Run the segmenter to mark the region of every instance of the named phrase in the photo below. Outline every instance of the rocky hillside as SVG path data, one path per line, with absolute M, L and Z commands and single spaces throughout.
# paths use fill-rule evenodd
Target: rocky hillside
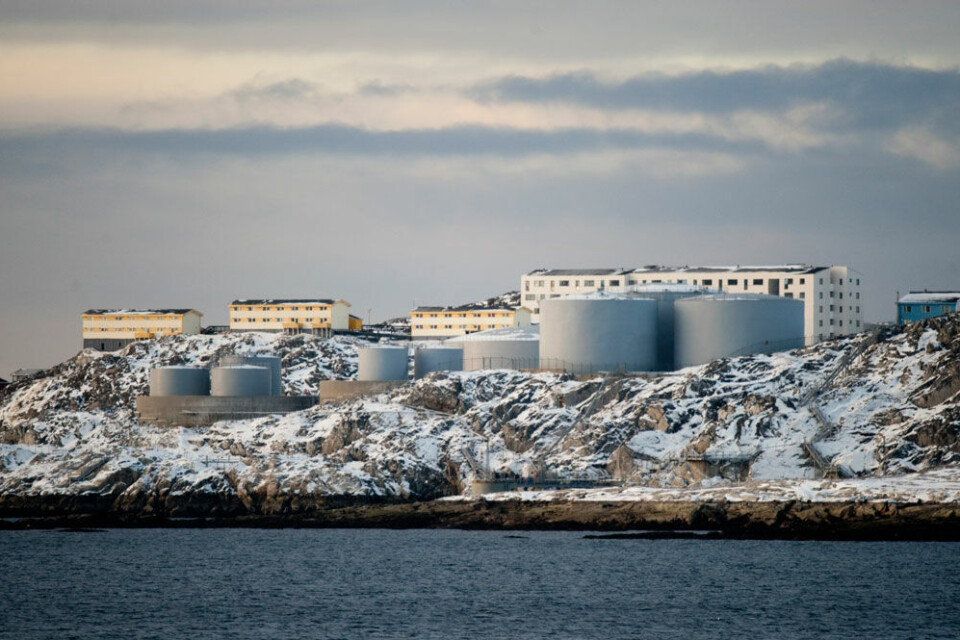
M 281 354 L 284 362 L 284 388 L 289 393 L 316 393 L 318 380 L 355 375 L 356 340 L 261 334 L 175 337 L 135 344 L 116 354 L 84 352 L 33 381 L 10 386 L 0 396 L 0 507 L 97 503 L 116 510 L 178 514 L 244 510 L 259 513 L 295 511 L 333 496 L 430 498 L 463 492 L 477 472 L 550 473 L 570 478 L 615 478 L 635 487 L 704 488 L 715 492 L 738 482 L 786 482 L 829 475 L 874 477 L 955 468 L 960 460 L 960 321 L 954 316 L 875 335 L 867 334 L 794 352 L 723 360 L 659 377 L 574 378 L 563 375 L 498 371 L 440 374 L 401 387 L 389 395 L 285 415 L 219 423 L 208 429 L 162 429 L 136 423 L 132 403 L 145 390 L 149 368 L 164 364 L 209 363 L 226 354 Z

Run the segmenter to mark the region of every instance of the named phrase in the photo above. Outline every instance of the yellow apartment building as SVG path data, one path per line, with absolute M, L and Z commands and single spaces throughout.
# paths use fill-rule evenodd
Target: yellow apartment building
M 200 333 L 202 313 L 193 309 L 164 309 L 142 310 L 120 309 L 90 309 L 81 314 L 81 328 L 84 348 L 91 348 L 103 351 L 113 351 L 121 348 L 136 340 L 183 334 L 187 335 Z
M 330 330 L 339 331 L 357 331 L 363 328 L 363 324 L 360 318 L 349 313 L 351 305 L 344 300 L 322 299 L 243 299 L 233 301 L 229 308 L 229 327 L 231 331 L 254 331 L 304 333 L 322 333 Z
M 485 330 L 512 327 L 525 327 L 530 325 L 531 311 L 526 308 L 480 308 L 468 305 L 459 307 L 418 307 L 410 312 L 411 338 L 442 338 L 458 336 Z

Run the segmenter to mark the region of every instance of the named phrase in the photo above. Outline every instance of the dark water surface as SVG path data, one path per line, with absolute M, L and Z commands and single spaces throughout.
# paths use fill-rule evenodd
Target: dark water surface
M 684 638 L 858 638 L 960 638 L 960 543 L 727 541 L 721 540 L 588 540 L 573 532 L 502 532 L 351 530 L 111 530 L 102 532 L 0 531 L 0 638 L 272 638 L 295 639 L 330 638 Z

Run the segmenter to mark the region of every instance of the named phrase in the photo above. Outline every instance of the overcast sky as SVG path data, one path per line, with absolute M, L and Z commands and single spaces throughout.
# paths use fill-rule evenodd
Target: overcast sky
M 413 304 L 457 304 L 518 288 L 520 274 L 538 267 L 812 263 L 849 265 L 863 273 L 866 321 L 892 320 L 897 290 L 960 289 L 960 2 L 272 2 L 240 8 L 233 2 L 0 2 L 0 378 L 19 367 L 47 367 L 73 355 L 81 346 L 79 313 L 90 307 L 193 307 L 205 313 L 205 324 L 226 323 L 228 302 L 243 297 L 344 297 L 364 320 L 405 315 Z

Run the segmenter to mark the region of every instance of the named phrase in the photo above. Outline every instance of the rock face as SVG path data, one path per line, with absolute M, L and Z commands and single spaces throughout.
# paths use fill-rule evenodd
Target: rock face
M 727 359 L 657 377 L 610 376 L 578 379 L 565 375 L 496 371 L 437 373 L 380 396 L 283 415 L 217 423 L 208 429 L 162 429 L 136 423 L 134 399 L 145 391 L 150 367 L 177 364 L 209 364 L 228 354 L 283 356 L 285 391 L 296 394 L 315 393 L 320 379 L 344 379 L 356 374 L 356 339 L 252 334 L 172 337 L 138 343 L 112 355 L 86 351 L 32 381 L 12 385 L 0 394 L 0 512 L 35 507 L 89 509 L 148 514 L 301 514 L 329 501 L 430 499 L 462 492 L 480 471 L 514 472 L 543 468 L 566 478 L 618 479 L 637 486 L 674 487 L 817 477 L 805 446 L 814 439 L 821 456 L 857 476 L 902 474 L 960 463 L 960 407 L 957 389 L 960 367 L 960 333 L 955 315 L 886 332 L 874 345 L 863 335 L 792 352 Z M 826 430 L 803 403 L 810 390 L 823 386 L 814 401 L 832 427 Z

